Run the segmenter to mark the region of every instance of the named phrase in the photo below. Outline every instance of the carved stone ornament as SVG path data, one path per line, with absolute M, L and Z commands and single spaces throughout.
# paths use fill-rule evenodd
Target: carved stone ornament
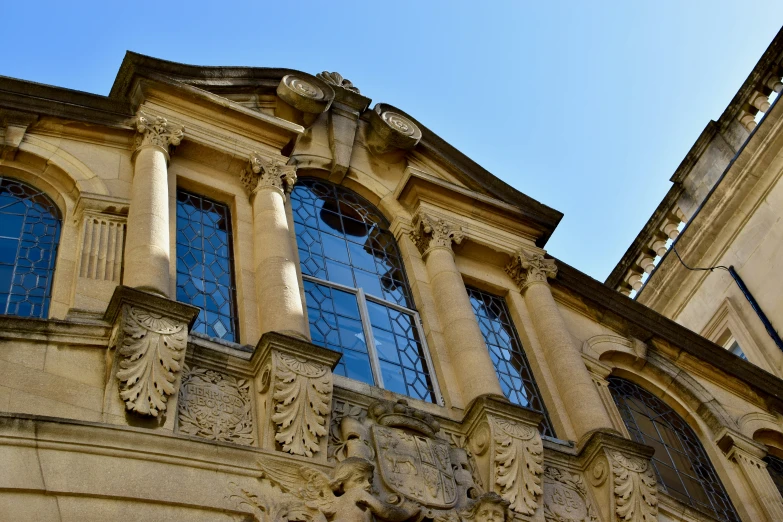
M 120 396 L 125 401 L 127 410 L 146 415 L 156 416 L 166 410 L 167 397 L 175 392 L 174 385 L 187 342 L 188 324 L 131 306 L 126 306 L 122 326 L 122 340 L 118 348 L 119 364 L 116 376 L 120 382 Z
M 267 188 L 273 188 L 288 194 L 292 190 L 297 178 L 295 165 L 287 165 L 281 162 L 268 159 L 254 152 L 250 157 L 248 165 L 242 172 L 240 180 L 249 197 L 251 197 L 260 190 Z
M 331 86 L 319 79 L 303 73 L 285 75 L 278 85 L 276 91 L 278 96 L 289 105 L 300 111 L 310 114 L 319 114 L 327 110 L 331 104 L 334 98 L 334 92 Z
M 546 466 L 544 472 L 544 517 L 547 522 L 598 522 L 598 517 L 592 504 L 589 499 L 587 489 L 583 479 L 580 475 L 567 472 L 551 466 Z
M 365 423 L 367 412 L 365 408 L 342 400 L 335 400 L 332 410 L 327 454 L 329 462 L 339 462 L 351 456 L 359 456 L 371 460 L 374 456 L 374 451 L 369 444 L 369 433 Z
M 531 284 L 538 283 L 547 283 L 547 278 L 554 278 L 557 273 L 557 267 L 553 259 L 546 259 L 543 254 L 535 253 L 530 253 L 523 250 L 514 255 L 506 267 L 507 274 L 513 279 L 520 289 L 524 289 Z
M 404 151 L 413 149 L 418 144 L 422 137 L 422 133 L 418 126 L 408 117 L 400 113 L 399 110 L 385 104 L 378 103 L 369 114 L 370 130 L 368 137 L 368 145 L 373 152 L 383 154 L 396 149 Z
M 614 479 L 614 485 L 615 509 L 618 520 L 629 522 L 653 522 L 657 521 L 658 502 L 657 495 L 656 478 L 649 462 L 637 457 L 627 456 L 617 451 L 609 450 L 608 457 Z
M 361 91 L 351 83 L 349 80 L 345 78 L 340 74 L 336 72 L 330 72 L 324 71 L 317 74 L 316 77 L 322 80 L 331 85 L 337 86 L 354 92 L 358 94 Z
M 282 353 L 274 352 L 275 366 L 273 392 L 274 412 L 271 419 L 275 426 L 275 439 L 280 445 L 283 451 L 296 455 L 311 457 L 320 449 L 319 440 L 328 434 L 326 424 L 326 416 L 330 411 L 332 399 L 332 373 L 329 367 Z
M 451 250 L 453 243 L 460 244 L 466 236 L 463 231 L 462 227 L 453 224 L 439 218 L 430 217 L 420 211 L 414 218 L 414 225 L 411 233 L 411 237 L 423 257 L 430 251 L 437 248 L 443 248 Z
M 471 436 L 469 446 L 474 455 L 489 461 L 490 487 L 509 503 L 511 510 L 522 515 L 533 515 L 538 507 L 538 500 L 543 492 L 541 485 L 541 476 L 543 472 L 543 445 L 538 431 L 534 426 L 524 425 L 495 415 L 487 415 L 487 420 Z
M 184 136 L 184 130 L 183 126 L 170 122 L 165 117 L 149 115 L 140 111 L 134 119 L 133 124 L 137 131 L 134 147 L 135 151 L 146 146 L 156 146 L 168 152 L 170 146 L 175 146 L 180 144 Z
M 210 440 L 249 445 L 253 445 L 255 441 L 255 430 L 253 420 L 249 381 L 202 368 L 188 368 L 185 364 L 178 402 L 178 431 Z

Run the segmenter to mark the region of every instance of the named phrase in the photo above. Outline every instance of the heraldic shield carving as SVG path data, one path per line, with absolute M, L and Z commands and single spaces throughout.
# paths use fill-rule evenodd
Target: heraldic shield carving
M 452 509 L 457 503 L 457 488 L 449 452 L 449 443 L 443 440 L 431 438 L 409 430 L 374 425 L 372 429 L 373 440 L 378 458 L 378 471 L 383 484 L 396 493 L 429 507 L 440 509 Z

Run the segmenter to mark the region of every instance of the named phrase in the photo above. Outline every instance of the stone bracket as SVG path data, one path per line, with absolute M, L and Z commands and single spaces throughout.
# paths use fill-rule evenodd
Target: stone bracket
M 333 381 L 332 370 L 341 357 L 340 353 L 313 345 L 306 341 L 274 332 L 270 332 L 261 337 L 254 356 L 260 360 L 260 370 L 256 378 L 256 385 L 260 395 L 258 416 L 261 420 L 261 445 L 266 448 L 326 461 L 328 436 L 332 403 Z
M 198 313 L 198 308 L 124 286 L 117 286 L 103 318 L 115 328 L 108 347 L 115 350 L 107 391 L 115 389 L 114 380 L 118 381 L 118 391 L 127 411 L 143 416 L 156 417 L 166 412 L 170 399 L 174 398 L 179 387 L 180 371 L 185 353 L 190 326 Z
M 38 115 L 8 109 L 0 110 L 0 124 L 5 129 L 3 141 L 0 148 L 0 159 L 7 160 L 14 160 L 19 147 L 24 138 L 28 127 L 38 120 Z

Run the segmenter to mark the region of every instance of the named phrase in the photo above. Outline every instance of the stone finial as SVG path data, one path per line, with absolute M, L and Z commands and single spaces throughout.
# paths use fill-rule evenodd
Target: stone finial
M 170 145 L 179 145 L 184 136 L 184 126 L 170 122 L 166 118 L 159 116 L 149 115 L 141 111 L 137 115 L 133 120 L 133 124 L 137 131 L 134 146 L 136 153 L 142 148 L 148 146 L 155 146 L 160 148 L 168 155 Z
M 241 182 L 251 199 L 259 190 L 266 188 L 273 188 L 279 190 L 284 193 L 290 193 L 297 179 L 296 170 L 296 165 L 287 165 L 281 162 L 268 159 L 257 153 L 252 153 L 249 159 L 248 165 L 243 171 L 241 175 Z
M 514 255 L 506 267 L 506 272 L 517 284 L 522 290 L 535 283 L 547 283 L 547 278 L 554 278 L 557 273 L 557 267 L 554 260 L 545 258 L 543 254 L 535 253 L 531 253 L 521 250 L 518 254 Z
M 465 237 L 462 227 L 439 218 L 435 218 L 420 212 L 414 217 L 414 225 L 411 237 L 423 257 L 431 250 L 439 248 L 452 249 L 452 243 L 460 244 Z
M 358 94 L 360 93 L 360 90 L 352 84 L 352 82 L 345 78 L 340 74 L 336 72 L 323 71 L 323 72 L 317 74 L 316 77 L 322 80 L 331 85 L 337 86 L 354 92 Z

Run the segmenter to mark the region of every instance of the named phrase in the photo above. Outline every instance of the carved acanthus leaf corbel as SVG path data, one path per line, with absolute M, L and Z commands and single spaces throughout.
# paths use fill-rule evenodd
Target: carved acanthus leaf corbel
M 155 416 L 166 410 L 167 397 L 175 392 L 174 384 L 187 343 L 188 329 L 185 323 L 128 305 L 122 326 L 123 335 L 118 351 L 120 358 L 117 377 L 120 382 L 120 396 L 125 401 L 127 409 L 141 414 Z
M 454 224 L 442 219 L 430 216 L 420 211 L 414 218 L 413 223 L 413 229 L 410 236 L 420 252 L 423 256 L 435 248 L 442 248 L 451 249 L 453 244 L 460 244 L 466 236 L 461 226 Z
M 543 445 L 538 431 L 531 426 L 526 426 L 505 419 L 493 417 L 491 421 L 495 424 L 494 439 L 496 446 L 494 463 L 495 475 L 495 483 L 500 489 L 499 493 L 506 500 L 510 502 L 512 510 L 520 514 L 531 515 L 535 513 L 538 505 L 538 499 L 543 491 L 541 485 L 541 476 L 543 472 Z
M 617 451 L 610 450 L 608 454 L 610 464 L 614 478 L 615 509 L 618 520 L 630 522 L 653 522 L 657 520 L 658 502 L 657 495 L 656 478 L 649 462 L 637 457 L 627 456 Z
M 257 153 L 254 153 L 250 156 L 248 164 L 241 174 L 240 180 L 250 198 L 257 192 L 265 188 L 274 188 L 289 194 L 297 180 L 296 169 L 296 165 L 288 165 L 282 162 L 271 160 Z
M 275 439 L 282 447 L 283 452 L 311 457 L 320 449 L 319 440 L 328 434 L 326 419 L 331 407 L 332 395 L 332 371 L 326 366 L 294 357 L 283 353 L 274 352 L 275 368 L 273 396 L 275 414 L 271 417 L 276 427 Z
M 554 278 L 557 273 L 557 267 L 553 259 L 546 259 L 543 254 L 537 253 L 532 253 L 522 250 L 514 255 L 506 267 L 506 272 L 518 286 L 520 289 L 524 289 L 531 284 L 536 283 L 547 283 L 547 278 Z

